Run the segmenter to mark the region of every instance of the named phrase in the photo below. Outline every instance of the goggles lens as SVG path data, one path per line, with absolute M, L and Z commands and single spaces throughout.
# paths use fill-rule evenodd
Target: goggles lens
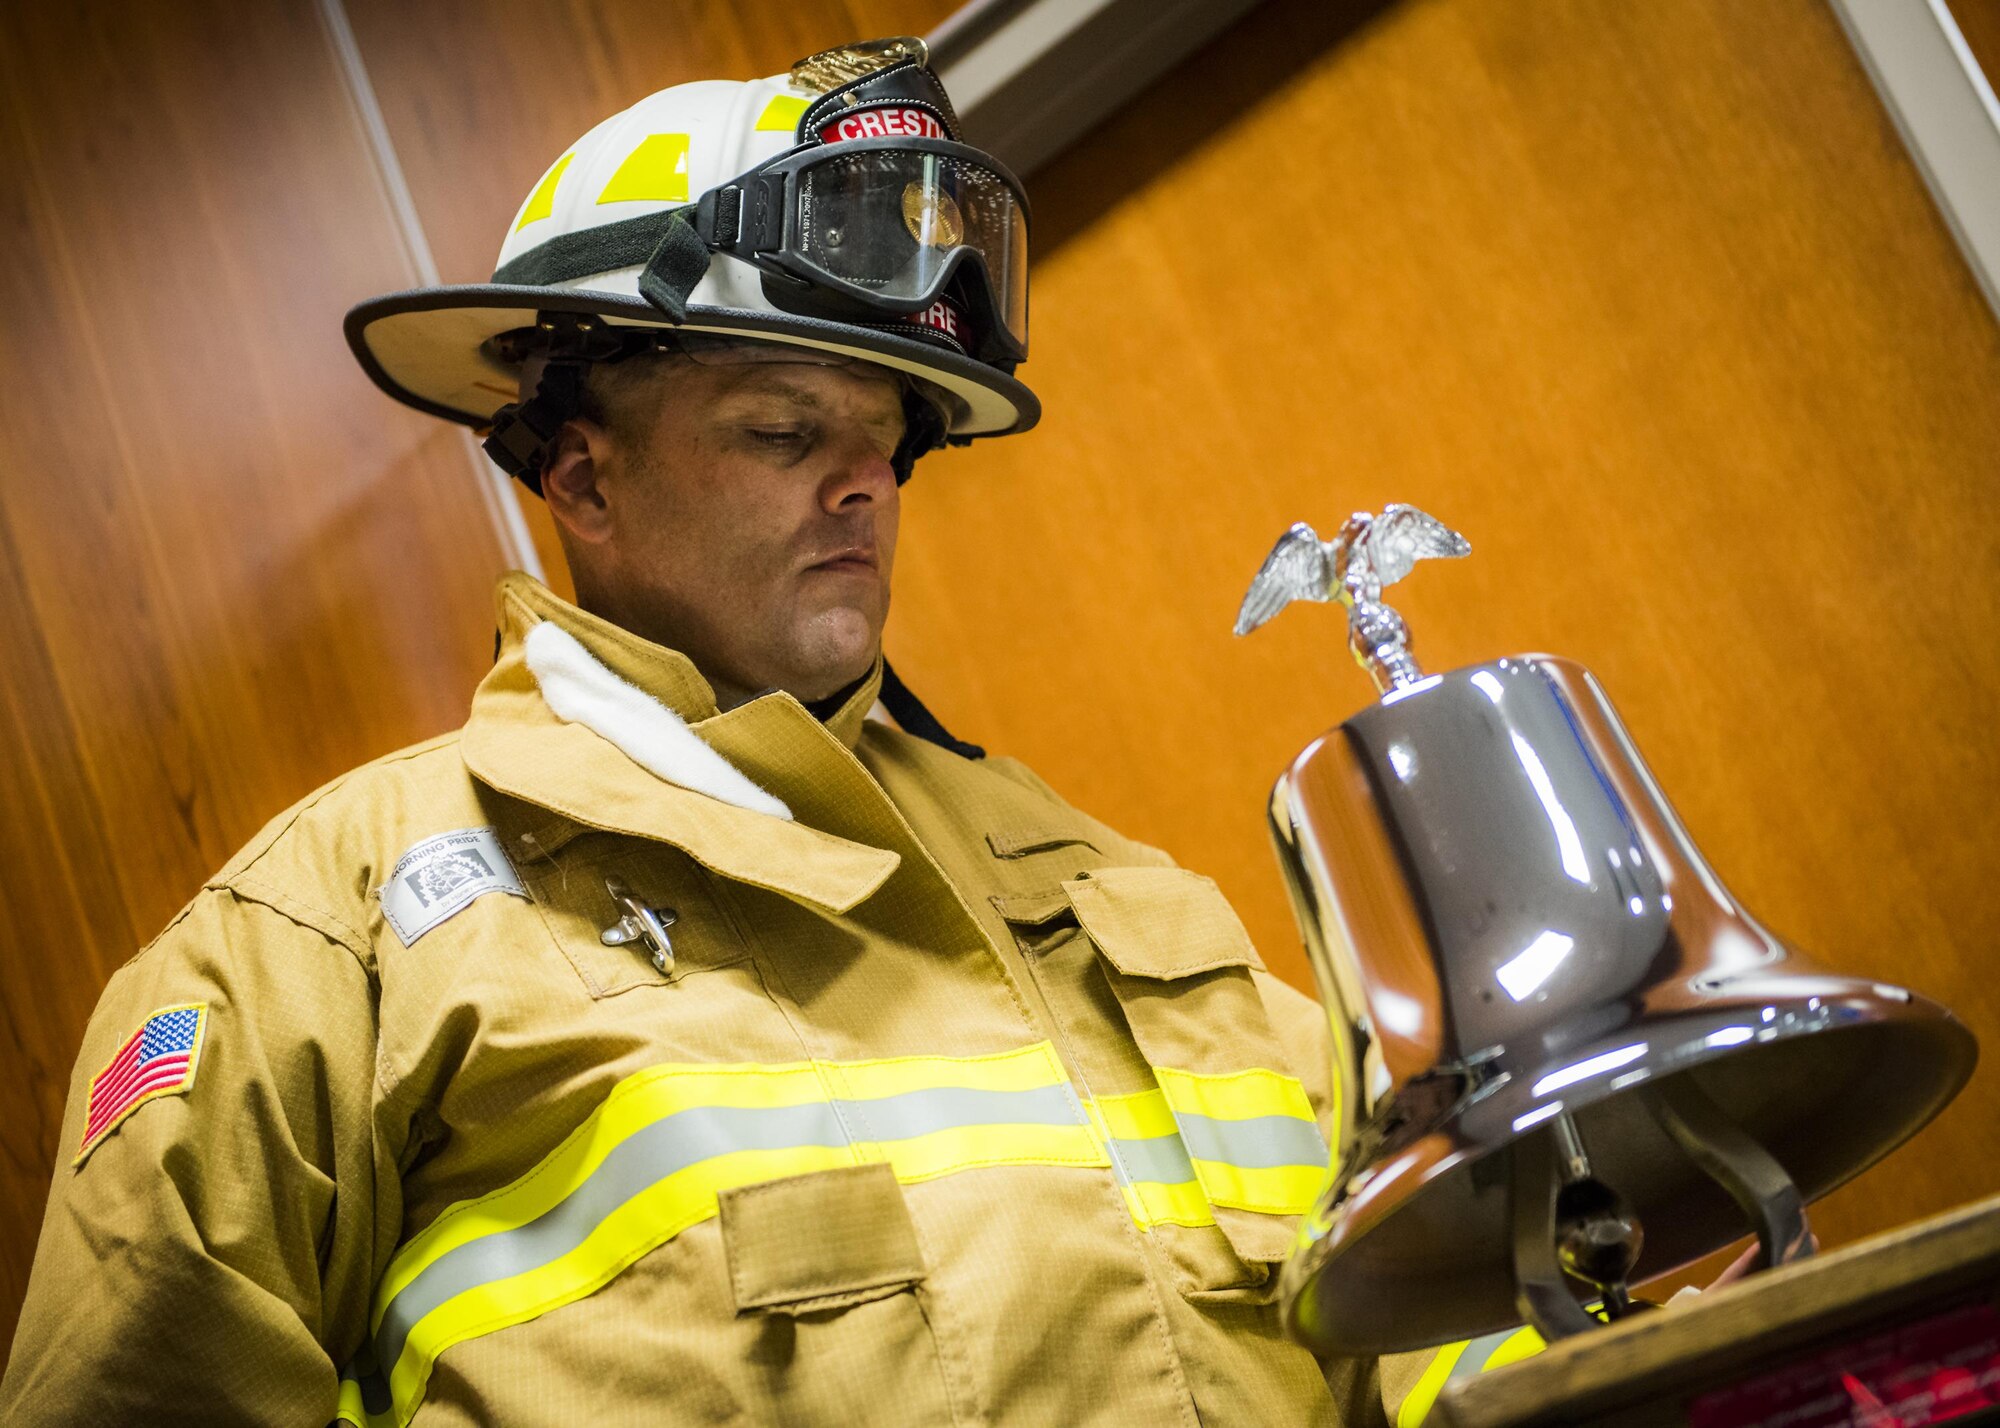
M 1027 225 L 1022 206 L 1010 184 L 993 170 L 964 158 L 921 151 L 888 149 L 833 156 L 799 173 L 799 256 L 835 280 L 860 287 L 886 300 L 920 305 L 934 298 L 965 254 L 976 254 L 983 264 L 997 314 L 1015 340 L 1025 346 L 1027 338 Z

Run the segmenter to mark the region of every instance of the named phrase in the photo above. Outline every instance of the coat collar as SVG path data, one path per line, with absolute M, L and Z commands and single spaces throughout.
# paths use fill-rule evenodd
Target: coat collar
M 824 724 L 786 693 L 768 693 L 724 714 L 717 712 L 713 690 L 687 658 L 570 605 L 524 574 L 504 577 L 496 591 L 501 635 L 499 658 L 476 693 L 460 746 L 468 769 L 481 783 L 558 815 L 557 822 L 528 832 L 527 852 L 550 852 L 577 832 L 594 828 L 670 843 L 719 875 L 766 888 L 833 912 L 846 912 L 880 887 L 901 862 L 899 854 L 812 827 L 829 812 L 823 789 L 867 777 L 850 753 L 879 685 L 879 666 Z M 798 811 L 798 821 L 789 821 L 666 781 L 588 724 L 564 720 L 551 709 L 527 660 L 526 634 L 543 620 L 555 623 L 608 672 L 667 706 L 727 762 Z
M 692 725 L 717 716 L 718 704 L 712 687 L 686 655 L 643 638 L 560 598 L 537 580 L 519 571 L 504 576 L 496 588 L 495 597 L 503 655 L 508 643 L 518 643 L 535 624 L 548 619 L 576 638 L 594 658 L 622 679 L 658 699 Z M 835 710 L 820 721 L 849 749 L 854 748 L 880 692 L 883 665 L 879 656 L 870 670 Z

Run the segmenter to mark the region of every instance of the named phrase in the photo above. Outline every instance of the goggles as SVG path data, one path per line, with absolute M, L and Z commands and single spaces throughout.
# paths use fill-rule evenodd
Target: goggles
M 982 151 L 943 139 L 886 137 L 857 139 L 794 150 L 701 196 L 693 227 L 707 247 L 751 264 L 761 271 L 765 296 L 781 310 L 837 321 L 916 323 L 949 338 L 975 360 L 1011 365 L 1027 356 L 1027 201 L 1018 179 Z

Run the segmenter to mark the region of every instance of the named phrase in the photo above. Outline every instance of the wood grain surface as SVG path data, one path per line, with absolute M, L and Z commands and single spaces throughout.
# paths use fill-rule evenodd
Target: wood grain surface
M 0 427 L 9 433 L 0 504 L 0 904 L 0 1348 L 10 1339 L 48 1184 L 73 1058 L 99 988 L 254 830 L 316 785 L 366 759 L 455 725 L 490 653 L 489 580 L 503 562 L 459 439 L 378 399 L 339 339 L 340 314 L 357 295 L 410 282 L 374 169 L 310 0 L 182 0 L 174 5 L 7 6 L 0 14 L 0 311 Z
M 1433 665 L 1550 648 L 1596 669 L 1714 864 L 1761 917 L 1835 967 L 1909 981 L 2000 1045 L 1995 978 L 2000 585 L 2000 335 L 1833 17 L 1817 0 L 1273 1 L 1038 178 L 1034 358 L 1023 371 L 1049 411 L 1037 433 L 929 458 L 909 492 L 892 655 L 955 731 L 1027 759 L 1078 804 L 1220 879 L 1281 971 L 1306 976 L 1261 821 L 1268 782 L 1306 741 L 1368 697 L 1328 610 L 1299 608 L 1244 642 L 1226 633 L 1245 582 L 1280 529 L 1399 499 L 1426 505 L 1472 537 L 1471 561 L 1424 567 L 1398 595 Z M 456 723 L 488 653 L 487 582 L 501 561 L 455 434 L 381 399 L 351 365 L 337 325 L 352 300 L 413 281 L 311 0 L 12 7 L 0 15 L 1 414 L 12 437 L 0 494 L 0 895 L 0 1348 L 12 1330 L 79 1030 L 103 980 L 264 820 L 340 769 Z M 354 28 L 445 280 L 483 280 L 521 194 L 577 134 L 655 87 L 693 77 L 750 77 L 839 38 L 927 29 L 949 6 L 912 0 L 745 6 L 627 0 L 350 0 Z M 1930 1132 L 1820 1212 L 1832 1242 L 2000 1188 L 2000 1074 L 1989 1069 Z
M 1989 83 L 2000 89 L 2000 0 L 1950 0 L 1947 7 Z
M 1533 1358 L 1449 1383 L 1427 1421 L 1434 1428 L 1525 1428 L 1560 1423 L 1585 1428 L 1685 1428 L 1690 1400 L 1841 1346 L 1932 1318 L 1952 1308 L 2000 1299 L 2000 1199 L 1989 1200 L 1744 1280 L 1662 1313 L 1645 1313 L 1560 1342 Z

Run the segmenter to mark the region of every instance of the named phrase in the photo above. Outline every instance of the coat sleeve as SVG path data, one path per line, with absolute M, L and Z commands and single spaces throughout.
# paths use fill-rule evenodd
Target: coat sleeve
M 15 1343 L 0 1390 L 0 1421 L 15 1426 L 97 1423 L 325 1425 L 334 1416 L 340 1365 L 365 1334 L 370 1288 L 400 1223 L 399 1179 L 376 1145 L 376 993 L 360 952 L 256 901 L 217 888 L 204 892 L 159 939 L 112 977 L 90 1022 L 71 1083 L 54 1178 Z M 140 1102 L 81 1156 L 91 1083 L 157 1010 L 182 1006 L 204 1008 L 201 1040 L 188 1087 Z

